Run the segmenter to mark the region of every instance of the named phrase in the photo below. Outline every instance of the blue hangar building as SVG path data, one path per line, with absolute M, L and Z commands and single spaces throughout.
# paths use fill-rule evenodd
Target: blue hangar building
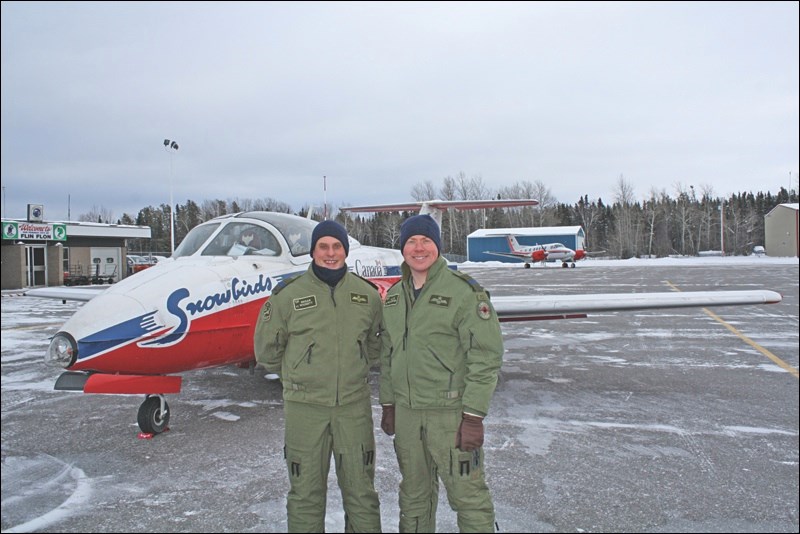
M 510 252 L 507 237 L 511 235 L 515 236 L 519 244 L 523 246 L 541 245 L 551 243 L 560 243 L 574 250 L 583 249 L 585 234 L 581 226 L 561 226 L 555 227 L 500 228 L 486 229 L 478 229 L 467 236 L 467 260 L 475 262 L 498 261 L 513 263 L 519 262 L 511 258 L 506 258 L 485 253 L 485 251 L 498 252 Z

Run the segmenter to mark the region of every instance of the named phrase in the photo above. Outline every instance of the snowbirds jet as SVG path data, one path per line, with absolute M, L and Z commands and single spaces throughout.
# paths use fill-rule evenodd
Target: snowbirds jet
M 543 263 L 549 261 L 562 261 L 562 267 L 575 267 L 575 262 L 587 257 L 586 251 L 582 249 L 573 250 L 561 243 L 551 243 L 528 246 L 521 245 L 513 235 L 505 235 L 509 246 L 509 252 L 489 251 L 484 251 L 485 254 L 507 257 L 524 262 L 526 268 L 530 268 L 531 263 Z
M 306 271 L 311 261 L 310 252 L 311 233 L 317 222 L 288 214 L 269 212 L 246 212 L 222 216 L 202 223 L 189 232 L 171 258 L 128 277 L 101 291 L 75 287 L 40 288 L 27 291 L 26 295 L 88 301 L 70 317 L 52 339 L 45 355 L 46 362 L 66 368 L 56 381 L 54 389 L 103 394 L 145 394 L 136 418 L 143 437 L 166 431 L 171 413 L 164 395 L 181 392 L 181 372 L 231 364 L 255 367 L 253 335 L 259 310 L 280 281 Z M 703 292 L 496 297 L 492 300 L 501 321 L 586 317 L 587 312 L 615 310 L 777 303 L 782 297 L 773 291 L 717 291 Z M 351 239 L 347 264 L 352 271 L 376 284 L 383 293 L 400 278 L 401 251 L 365 246 Z M 535 200 L 499 200 L 495 201 L 436 201 L 392 205 L 394 210 L 416 209 L 441 221 L 442 210 L 535 205 Z M 352 211 L 367 211 L 366 207 L 345 209 Z

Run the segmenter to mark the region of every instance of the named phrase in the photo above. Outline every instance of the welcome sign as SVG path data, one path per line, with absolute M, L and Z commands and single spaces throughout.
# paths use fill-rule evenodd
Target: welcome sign
M 2 222 L 2 238 L 5 240 L 12 240 L 16 239 L 44 241 L 48 240 L 57 241 L 66 241 L 67 237 L 66 224 L 43 224 L 24 222 Z

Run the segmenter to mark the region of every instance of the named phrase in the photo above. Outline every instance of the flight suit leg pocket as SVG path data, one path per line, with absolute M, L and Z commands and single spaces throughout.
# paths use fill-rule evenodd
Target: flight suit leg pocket
M 471 481 L 480 480 L 483 475 L 483 452 L 481 447 L 472 451 L 462 451 L 456 447 L 451 450 L 451 463 L 450 470 L 454 480 L 459 481 Z
M 344 488 L 359 488 L 366 484 L 372 487 L 372 480 L 374 479 L 375 463 L 375 452 L 374 448 L 361 447 L 352 447 L 345 450 L 335 452 L 336 456 L 336 464 L 337 476 L 340 485 Z
M 322 474 L 324 467 L 314 460 L 315 455 L 308 451 L 295 450 L 287 445 L 284 450 L 286 464 L 289 477 L 290 487 L 287 497 L 287 511 L 289 528 L 289 532 L 324 532 L 324 526 L 327 483 L 327 476 L 323 481 Z

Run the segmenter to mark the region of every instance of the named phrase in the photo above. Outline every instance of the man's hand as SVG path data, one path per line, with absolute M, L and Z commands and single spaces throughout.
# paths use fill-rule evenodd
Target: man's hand
M 462 421 L 457 434 L 457 441 L 456 446 L 463 451 L 468 452 L 481 447 L 484 441 L 484 436 L 483 419 L 478 416 L 462 413 Z
M 391 436 L 395 434 L 395 405 L 382 405 L 382 409 L 381 428 L 387 435 Z

